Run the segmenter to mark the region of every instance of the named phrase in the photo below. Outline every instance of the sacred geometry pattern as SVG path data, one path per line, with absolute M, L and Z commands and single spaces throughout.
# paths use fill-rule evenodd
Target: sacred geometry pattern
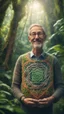
M 35 62 L 37 63 L 32 63 L 28 65 L 25 69 L 25 75 L 26 73 L 25 78 L 26 85 L 28 86 L 29 89 L 30 87 L 31 91 L 33 89 L 38 90 L 39 89 L 46 88 L 48 85 L 50 81 L 50 78 L 51 72 L 49 64 L 48 64 L 44 62 Z

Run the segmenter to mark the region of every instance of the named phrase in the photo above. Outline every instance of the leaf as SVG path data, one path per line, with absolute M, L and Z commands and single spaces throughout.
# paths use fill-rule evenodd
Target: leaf
M 20 107 L 16 106 L 15 105 L 14 110 L 15 112 L 19 114 L 26 114 L 24 112 Z
M 0 89 L 6 89 L 10 91 L 11 91 L 11 87 L 10 86 L 6 84 L 1 81 L 0 82 Z
M 56 33 L 52 34 L 49 38 L 49 40 L 50 40 L 55 37 Z
M 1 93 L 4 94 L 11 96 L 11 94 L 9 92 L 2 90 L 0 91 L 0 95 Z
M 58 44 L 59 45 L 55 45 L 48 50 L 49 51 L 53 50 L 61 52 L 64 52 L 64 46 L 62 46 Z
M 4 111 L 0 110 L 0 114 L 5 114 Z
M 13 112 L 14 108 L 13 110 L 13 106 L 12 108 L 9 104 L 7 105 L 0 105 L 1 110 L 4 109 L 8 111 Z

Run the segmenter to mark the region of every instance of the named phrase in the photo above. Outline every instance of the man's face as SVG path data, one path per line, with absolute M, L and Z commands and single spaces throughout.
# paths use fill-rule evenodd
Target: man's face
M 28 37 L 30 42 L 32 43 L 33 48 L 42 48 L 44 40 L 45 40 L 45 35 L 41 27 L 39 26 L 33 26 L 30 31 L 29 37 Z

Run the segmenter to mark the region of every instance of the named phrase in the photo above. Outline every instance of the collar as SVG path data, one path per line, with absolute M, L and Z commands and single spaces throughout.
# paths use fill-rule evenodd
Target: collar
M 30 51 L 30 57 L 33 58 L 44 58 L 45 54 L 44 50 L 39 57 L 35 56 L 33 52 L 34 51 Z

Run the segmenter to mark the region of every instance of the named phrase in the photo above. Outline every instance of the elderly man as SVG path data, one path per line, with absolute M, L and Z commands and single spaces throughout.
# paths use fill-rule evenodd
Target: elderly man
M 58 61 L 56 57 L 44 52 L 43 47 L 44 42 L 46 39 L 46 35 L 44 30 L 41 25 L 37 24 L 33 24 L 35 25 L 31 25 L 28 32 L 28 37 L 29 41 L 32 45 L 32 50 L 29 52 L 25 54 L 21 55 L 20 56 L 17 61 L 15 65 L 13 76 L 12 85 L 12 89 L 15 96 L 16 97 L 20 100 L 22 107 L 26 114 L 52 114 L 53 112 L 53 103 L 58 101 L 61 97 L 63 94 L 64 89 L 63 86 L 61 71 Z

